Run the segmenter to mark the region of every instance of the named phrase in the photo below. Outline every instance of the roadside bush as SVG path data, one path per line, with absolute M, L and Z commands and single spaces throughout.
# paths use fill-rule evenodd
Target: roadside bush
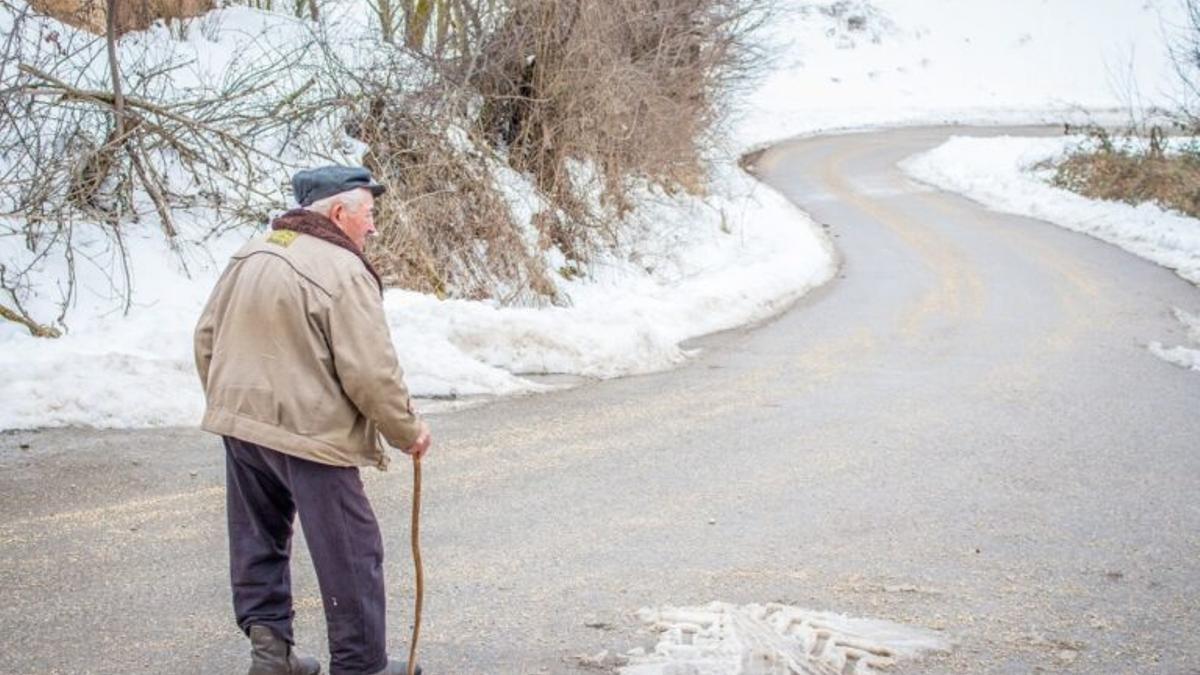
M 290 174 L 302 163 L 347 161 L 344 134 L 365 144 L 364 163 L 392 188 L 378 203 L 380 235 L 368 250 L 389 284 L 438 295 L 532 305 L 563 302 L 548 264 L 582 275 L 597 254 L 619 247 L 628 231 L 627 219 L 647 193 L 702 195 L 716 136 L 739 88 L 763 62 L 749 37 L 771 14 L 771 0 L 433 0 L 393 3 L 361 0 L 375 10 L 379 35 L 371 39 L 353 22 L 329 23 L 316 0 L 279 3 L 292 18 L 278 22 L 280 49 L 255 48 L 256 58 L 236 59 L 215 81 L 181 88 L 174 74 L 189 64 L 174 58 L 160 36 L 116 49 L 116 28 L 111 41 L 49 23 L 23 0 L 0 0 L 5 33 L 0 40 L 0 234 L 25 244 L 18 254 L 0 261 L 0 316 L 23 324 L 37 335 L 56 335 L 74 295 L 77 234 L 108 239 L 117 253 L 111 288 L 128 311 L 133 288 L 123 241 L 127 228 L 144 224 L 160 228 L 187 268 L 184 246 L 212 233 L 180 232 L 178 213 L 210 214 L 214 230 L 264 222 L 270 208 L 278 207 Z M 38 293 L 38 284 L 63 301 L 58 318 L 29 316 L 22 302 Z M 56 256 L 63 278 L 35 279 L 34 269 Z
M 0 234 L 5 245 L 0 260 L 0 317 L 25 325 L 34 335 L 57 336 L 77 295 L 75 267 L 81 263 L 105 270 L 112 287 L 87 289 L 93 294 L 113 296 L 125 312 L 131 308 L 134 276 L 130 270 L 126 236 L 135 229 L 159 229 L 185 272 L 202 252 L 202 240 L 215 231 L 262 222 L 278 203 L 290 168 L 287 156 L 316 149 L 308 130 L 329 125 L 330 105 L 305 63 L 316 49 L 307 41 L 287 42 L 276 51 L 262 46 L 259 59 L 235 61 L 215 79 L 179 77 L 191 64 L 169 41 L 132 39 L 119 49 L 103 36 L 68 29 L 35 13 L 29 4 L 0 0 Z M 31 315 L 26 301 L 37 295 L 60 298 L 58 318 Z M 39 268 L 58 276 L 48 279 Z
M 1177 27 L 1169 45 L 1179 85 L 1179 92 L 1173 110 L 1166 113 L 1170 131 L 1192 137 L 1189 142 L 1170 138 L 1163 126 L 1147 126 L 1142 123 L 1116 134 L 1098 125 L 1081 129 L 1092 142 L 1053 165 L 1052 184 L 1092 198 L 1136 204 L 1148 202 L 1200 219 L 1200 133 L 1200 0 L 1180 0 L 1185 12 L 1185 22 Z
M 1194 143 L 1169 151 L 1161 127 L 1152 129 L 1149 138 L 1139 142 L 1128 140 L 1114 140 L 1103 128 L 1089 131 L 1095 142 L 1095 149 L 1071 154 L 1056 166 L 1053 184 L 1093 198 L 1136 204 L 1149 201 L 1194 217 L 1200 217 L 1200 147 Z
M 654 186 L 669 194 L 704 192 L 707 154 L 737 85 L 753 75 L 760 60 L 748 37 L 769 16 L 770 6 L 760 0 L 514 0 L 471 11 L 474 20 L 459 25 L 470 34 L 409 43 L 405 48 L 430 65 L 433 77 L 416 91 L 406 90 L 387 75 L 373 75 L 361 88 L 372 93 L 352 118 L 351 133 L 370 145 L 370 166 L 400 187 L 381 198 L 381 245 L 372 253 L 398 285 L 458 297 L 495 297 L 503 302 L 532 303 L 560 301 L 543 263 L 542 251 L 555 246 L 573 266 L 584 266 L 597 252 L 615 247 L 622 238 L 624 220 L 635 207 L 634 191 Z M 494 164 L 497 160 L 529 178 L 537 193 L 538 207 L 529 222 L 537 232 L 525 232 L 526 218 L 515 218 L 499 188 Z
M 493 297 L 506 304 L 531 304 L 554 299 L 555 287 L 548 278 L 536 246 L 522 237 L 526 225 L 516 216 L 502 186 L 504 164 L 466 137 L 460 125 L 465 121 L 449 116 L 444 102 L 435 101 L 425 110 L 416 103 L 421 97 L 388 97 L 381 95 L 370 100 L 364 113 L 352 116 L 348 131 L 370 147 L 363 162 L 390 189 L 376 202 L 378 235 L 367 251 L 388 284 L 447 297 L 478 299 Z

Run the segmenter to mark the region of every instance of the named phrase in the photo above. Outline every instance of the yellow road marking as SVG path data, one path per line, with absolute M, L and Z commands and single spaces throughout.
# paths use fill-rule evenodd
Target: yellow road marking
M 29 527 L 71 523 L 81 524 L 106 525 L 111 519 L 136 515 L 141 515 L 180 502 L 194 499 L 201 500 L 224 495 L 225 487 L 215 486 L 198 490 L 127 501 L 107 506 L 58 513 L 12 521 L 8 523 L 0 524 L 0 532 Z
M 861 211 L 901 238 L 926 264 L 937 280 L 937 285 L 925 292 L 920 299 L 907 307 L 900 320 L 900 333 L 910 340 L 921 337 L 921 328 L 930 318 L 940 315 L 953 319 L 961 318 L 965 313 L 975 317 L 981 316 L 985 293 L 982 281 L 959 248 L 945 237 L 910 220 L 902 214 L 895 212 L 851 187 L 845 178 L 843 166 L 846 162 L 871 152 L 874 148 L 868 146 L 830 156 L 823 162 L 821 174 L 823 181 L 840 201 Z

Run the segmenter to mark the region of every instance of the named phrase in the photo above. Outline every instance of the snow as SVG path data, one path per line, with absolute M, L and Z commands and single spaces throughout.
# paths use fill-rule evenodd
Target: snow
M 656 204 L 660 212 L 641 217 L 671 222 L 683 230 L 675 235 L 687 245 L 668 256 L 651 245 L 635 251 L 638 261 L 655 260 L 654 272 L 648 273 L 627 258 L 609 256 L 593 263 L 593 278 L 562 282 L 573 303 L 570 307 L 522 308 L 459 300 L 438 300 L 430 296 L 399 290 L 388 291 L 386 304 L 401 353 L 413 355 L 406 361 L 410 383 L 417 392 L 465 394 L 493 393 L 495 386 L 524 390 L 534 386 L 506 373 L 563 373 L 602 378 L 659 370 L 681 362 L 686 356 L 677 344 L 691 337 L 733 327 L 769 316 L 811 288 L 824 282 L 832 272 L 831 253 L 825 240 L 815 234 L 815 225 L 780 196 L 744 176 L 732 172 L 723 178 L 726 197 L 700 202 Z M 471 367 L 467 364 L 483 364 L 496 385 L 483 381 L 445 382 L 447 368 Z M 427 363 L 419 354 L 428 348 L 431 358 Z
M 385 309 L 411 392 L 420 398 L 510 394 L 546 389 L 520 374 L 562 373 L 603 378 L 661 370 L 686 359 L 680 341 L 768 317 L 832 275 L 832 251 L 814 223 L 779 195 L 733 168 L 714 177 L 720 192 L 705 201 L 646 195 L 640 217 L 649 233 L 622 251 L 593 262 L 593 279 L 562 280 L 560 288 L 573 300 L 571 306 L 542 308 L 502 307 L 490 302 L 447 300 L 394 288 L 385 294 Z M 228 258 L 248 234 L 233 232 L 210 241 L 190 262 L 192 278 L 186 278 L 160 237 L 150 232 L 127 241 L 132 256 L 134 309 L 124 318 L 110 295 L 83 295 L 76 303 L 68 334 L 56 340 L 34 339 L 13 323 L 0 323 L 0 428 L 84 425 L 109 428 L 195 425 L 203 411 L 203 400 L 192 361 L 192 329 L 208 293 Z M 90 242 L 99 263 L 80 267 L 80 288 L 106 288 L 115 266 L 102 242 Z M 43 297 L 28 307 L 37 314 L 52 310 L 56 297 Z M 10 237 L 0 248 L 20 245 Z
M 954 137 L 935 149 L 905 160 L 900 166 L 913 177 L 941 188 L 964 194 L 990 208 L 1044 220 L 1096 237 L 1171 269 L 1193 283 L 1200 284 L 1200 221 L 1147 202 L 1136 205 L 1092 199 L 1047 183 L 1054 170 L 1048 165 L 1036 168 L 1046 162 L 1053 162 L 1075 149 L 1086 149 L 1090 141 L 1080 136 L 1041 138 L 1001 136 L 988 138 L 972 137 Z
M 772 70 L 754 98 L 755 105 L 743 119 L 736 135 L 750 147 L 789 137 L 829 130 L 931 123 L 1060 123 L 1065 120 L 1123 121 L 1145 115 L 1151 106 L 1168 107 L 1186 93 L 1177 84 L 1167 47 L 1183 23 L 1182 3 L 1175 0 L 886 0 L 842 0 L 838 2 L 783 3 L 791 9 L 772 27 L 769 53 L 776 55 Z
M 938 147 L 905 160 L 900 166 L 916 179 L 964 195 L 992 209 L 1044 220 L 1097 238 L 1170 269 L 1193 284 L 1200 285 L 1200 220 L 1148 203 L 1133 204 L 1092 199 L 1049 184 L 1053 163 L 1071 152 L 1089 147 L 1094 141 L 1078 136 L 1043 138 L 1001 136 L 997 137 L 954 137 Z M 1180 346 L 1167 348 L 1156 342 L 1149 345 L 1151 351 L 1165 360 L 1200 371 L 1200 350 Z M 1200 319 L 1177 309 L 1176 316 L 1189 330 L 1190 340 L 1200 346 Z M 1177 138 L 1170 141 L 1176 146 L 1194 143 L 1193 139 Z
M 731 156 L 714 168 L 707 197 L 668 197 L 644 189 L 631 235 L 620 249 L 589 263 L 588 278 L 555 279 L 569 306 L 540 308 L 502 307 L 493 302 L 446 300 L 398 289 L 386 292 L 385 307 L 411 391 L 419 398 L 514 394 L 547 388 L 521 375 L 550 373 L 605 378 L 664 369 L 686 360 L 682 340 L 768 317 L 833 274 L 833 251 L 819 228 L 781 197 L 739 171 Z M 131 427 L 197 424 L 204 404 L 193 369 L 190 333 L 205 299 L 231 252 L 256 232 L 228 232 L 185 247 L 186 271 L 153 227 L 133 228 L 125 243 L 130 255 L 131 308 L 122 313 L 123 271 L 110 239 L 78 228 L 74 243 L 85 255 L 77 270 L 79 294 L 69 309 L 67 334 L 56 340 L 35 339 L 17 324 L 0 321 L 0 429 L 72 425 Z M 218 90 L 233 65 L 257 58 L 277 58 L 302 27 L 295 18 L 233 6 L 209 14 L 177 41 L 161 26 L 121 41 L 123 59 L 157 58 L 182 63 L 175 86 Z M 33 267 L 41 286 L 23 302 L 36 317 L 56 317 L 66 262 L 53 256 L 35 259 L 17 236 L 0 237 L 0 258 Z M 526 177 L 495 166 L 514 216 L 526 223 L 539 206 Z M 214 225 L 212 213 L 177 213 L 186 240 L 197 240 Z M 340 36 L 354 36 L 362 13 L 342 12 Z M 338 152 L 336 139 L 313 139 L 321 156 Z M 299 66 L 289 82 L 278 86 L 297 87 L 307 76 Z M 563 263 L 552 250 L 547 256 L 551 270 Z M 102 82 L 102 68 L 91 76 Z
M 780 604 L 752 604 L 739 606 L 717 601 L 704 606 L 647 608 L 637 612 L 641 621 L 660 636 L 651 653 L 631 652 L 628 666 L 619 669 L 620 675 L 787 675 L 791 673 L 819 673 L 833 675 L 867 675 L 886 671 L 900 661 L 950 649 L 950 641 L 940 633 L 881 620 L 851 618 L 840 614 L 807 610 Z
M 77 248 L 94 259 L 77 267 L 79 293 L 68 334 L 53 340 L 32 338 L 15 324 L 0 323 L 0 376 L 6 381 L 0 393 L 0 428 L 28 428 L 45 426 L 86 425 L 101 427 L 137 427 L 196 424 L 203 400 L 192 360 L 191 331 L 217 272 L 241 242 L 242 236 L 227 236 L 197 250 L 192 267 L 204 272 L 188 280 L 159 234 L 131 234 L 126 242 L 130 255 L 134 305 L 128 317 L 122 317 L 120 301 L 109 293 L 109 276 L 120 274 L 112 247 L 105 240 L 77 241 Z M 57 298 L 39 297 L 27 309 L 44 316 Z M 53 267 L 62 260 L 47 258 L 46 277 L 61 276 Z M 0 239 L 4 252 L 16 242 Z
M 1196 371 L 1200 371 L 1200 315 L 1191 314 L 1178 308 L 1174 308 L 1174 315 L 1187 331 L 1187 339 L 1194 347 L 1177 346 L 1167 347 L 1158 341 L 1149 342 L 1148 347 L 1151 352 L 1160 358 L 1176 365 Z
M 643 192 L 634 236 L 615 252 L 590 264 L 587 278 L 555 279 L 569 306 L 534 309 L 438 298 L 394 289 L 386 293 L 385 306 L 411 390 L 422 398 L 512 394 L 546 389 L 526 375 L 548 373 L 605 378 L 664 369 L 685 362 L 684 339 L 766 318 L 833 275 L 835 262 L 830 242 L 809 217 L 735 167 L 738 152 L 797 134 L 862 126 L 954 120 L 988 122 L 1061 120 L 1064 114 L 1111 115 L 1127 103 L 1164 104 L 1173 94 L 1163 37 L 1179 16 L 1172 0 L 962 2 L 957 0 L 845 0 L 835 3 L 782 3 L 789 11 L 762 36 L 767 52 L 776 56 L 766 77 L 739 101 L 747 110 L 728 130 L 729 153 L 715 167 L 705 199 Z M 229 232 L 185 246 L 186 272 L 157 235 L 150 217 L 127 237 L 133 282 L 132 306 L 126 315 L 109 281 L 121 288 L 123 275 L 107 239 L 77 235 L 89 255 L 78 267 L 80 293 L 67 314 L 68 334 L 57 340 L 34 339 L 16 324 L 0 321 L 0 429 L 71 425 L 107 427 L 194 425 L 200 417 L 202 398 L 191 366 L 191 328 L 229 253 L 254 232 Z M 178 86 L 220 90 L 234 68 L 261 58 L 282 58 L 305 22 L 280 14 L 230 6 L 195 21 L 181 41 L 160 26 L 121 41 L 123 61 L 161 53 L 184 65 L 173 76 Z M 305 140 L 312 158 L 292 147 L 278 158 L 295 167 L 322 158 L 350 161 L 362 151 L 328 124 L 316 126 Z M 370 59 L 372 50 L 353 48 L 370 26 L 361 7 L 351 2 L 326 5 L 347 59 Z M 26 298 L 26 308 L 40 318 L 57 316 L 62 263 L 48 258 L 33 263 L 41 285 Z M 538 206 L 525 177 L 500 171 L 513 215 L 525 222 Z M 192 241 L 218 223 L 201 211 L 178 214 Z M 24 254 L 18 237 L 0 237 L 0 260 L 19 260 Z M 307 67 L 300 57 L 280 90 L 291 91 L 309 78 Z M 1125 96 L 1121 83 L 1137 77 L 1138 96 Z M 558 270 L 560 253 L 549 251 L 546 266 Z M 98 58 L 93 79 L 104 83 L 103 58 Z M 270 187 L 285 207 L 282 183 Z M 52 25 L 64 37 L 70 28 Z

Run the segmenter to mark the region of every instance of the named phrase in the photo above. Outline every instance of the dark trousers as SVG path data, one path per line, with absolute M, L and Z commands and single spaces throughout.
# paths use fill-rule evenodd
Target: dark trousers
M 233 602 L 238 625 L 247 633 L 252 624 L 265 625 L 293 643 L 290 569 L 292 522 L 298 513 L 319 583 L 327 623 L 331 675 L 357 675 L 379 671 L 387 665 L 385 612 L 386 600 L 382 566 L 383 548 L 379 527 L 364 490 L 357 468 L 330 466 L 301 459 L 231 437 L 224 437 L 227 469 L 227 503 Z

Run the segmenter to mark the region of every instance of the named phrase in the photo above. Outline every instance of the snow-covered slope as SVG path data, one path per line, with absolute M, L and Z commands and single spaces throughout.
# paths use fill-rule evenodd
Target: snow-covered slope
M 775 63 L 738 135 L 750 146 L 790 136 L 830 129 L 933 122 L 992 123 L 1060 122 L 1065 118 L 1126 119 L 1132 107 L 1169 106 L 1179 93 L 1166 45 L 1183 21 L 1182 3 L 1175 0 L 846 0 L 820 3 L 784 3 L 790 10 L 771 30 Z
M 1106 112 L 1125 103 L 1118 88 L 1126 72 L 1136 73 L 1143 97 L 1156 103 L 1166 96 L 1170 79 L 1162 37 L 1176 4 L 1169 0 L 1015 0 L 1003 4 L 986 0 L 844 0 L 784 3 L 789 12 L 763 36 L 775 58 L 772 71 L 744 101 L 745 113 L 731 131 L 729 145 L 737 150 L 800 133 L 842 127 L 953 119 L 979 121 L 1041 121 L 1075 108 Z M 397 347 L 415 393 L 425 396 L 510 393 L 540 388 L 521 374 L 547 372 L 609 377 L 664 368 L 683 361 L 682 339 L 766 317 L 832 275 L 834 258 L 819 227 L 776 194 L 739 173 L 731 156 L 713 172 L 708 200 L 647 195 L 640 211 L 641 234 L 619 253 L 594 263 L 592 279 L 559 281 L 572 306 L 539 310 L 497 307 L 487 302 L 446 301 L 397 290 L 387 293 L 386 304 Z M 193 322 L 228 254 L 253 232 L 232 232 L 187 248 L 190 275 L 185 275 L 151 226 L 128 235 L 135 295 L 127 317 L 107 288 L 121 274 L 108 241 L 78 241 L 91 255 L 79 268 L 80 295 L 68 314 L 69 334 L 55 341 L 30 338 L 18 325 L 0 321 L 0 428 L 64 425 L 132 426 L 193 424 L 198 418 L 202 399 L 192 371 L 190 334 Z M 220 81 L 230 65 L 269 51 L 272 36 L 285 42 L 297 19 L 234 6 L 208 15 L 181 44 L 160 28 L 130 38 L 129 49 L 162 47 L 188 60 L 188 81 Z M 54 263 L 41 262 L 44 285 L 26 307 L 45 318 L 57 299 Z M 343 36 L 366 27 L 361 15 L 345 11 Z M 19 257 L 19 238 L 0 236 L 0 255 Z M 516 195 L 530 191 L 516 176 L 507 188 Z M 326 137 L 324 152 L 353 152 Z
M 731 171 L 717 180 L 723 195 L 706 200 L 671 200 L 646 206 L 642 215 L 662 229 L 660 238 L 644 242 L 635 263 L 616 255 L 595 262 L 595 279 L 562 282 L 573 306 L 538 309 L 503 307 L 488 302 L 445 300 L 402 290 L 389 290 L 384 299 L 395 342 L 412 391 L 419 396 L 513 393 L 541 388 L 518 375 L 524 373 L 568 373 L 599 378 L 664 369 L 685 359 L 679 341 L 767 317 L 832 274 L 832 254 L 815 224 L 781 197 L 743 174 Z M 135 305 L 128 318 L 111 309 L 115 299 L 106 297 L 80 299 L 92 312 L 79 311 L 68 334 L 56 340 L 34 339 L 14 325 L 0 325 L 0 428 L 76 425 L 111 427 L 186 425 L 197 423 L 204 403 L 193 368 L 191 331 L 208 292 L 228 256 L 245 236 L 234 232 L 211 244 L 209 265 L 194 264 L 191 280 L 181 275 L 161 238 L 148 233 L 130 241 L 135 273 Z M 82 288 L 108 288 L 103 268 L 83 268 Z M 662 250 L 667 238 L 680 245 L 672 250 Z
M 765 318 L 833 274 L 833 254 L 820 228 L 778 195 L 740 171 L 731 156 L 712 170 L 708 197 L 669 196 L 644 189 L 621 249 L 589 262 L 589 276 L 555 279 L 569 306 L 538 309 L 500 306 L 492 302 L 446 300 L 401 290 L 389 290 L 384 299 L 396 346 L 413 393 L 425 397 L 513 393 L 544 388 L 520 375 L 531 373 L 561 373 L 602 378 L 665 369 L 684 360 L 681 340 Z M 0 429 L 69 425 L 125 427 L 195 424 L 202 411 L 202 394 L 193 370 L 191 330 L 211 287 L 233 251 L 257 232 L 238 230 L 205 237 L 217 222 L 206 222 L 204 211 L 177 214 L 182 257 L 167 248 L 150 210 L 139 227 L 127 227 L 123 243 L 129 254 L 129 283 L 113 240 L 94 225 L 75 228 L 77 294 L 66 317 L 67 334 L 55 340 L 33 338 L 18 324 L 0 321 Z M 233 56 L 269 58 L 297 29 L 297 20 L 241 7 L 213 12 L 181 42 L 160 28 L 128 38 L 123 47 L 130 55 L 161 52 L 189 65 L 181 70 L 180 88 L 221 82 Z M 37 256 L 18 235 L 0 237 L 0 258 L 18 267 L 32 266 L 37 284 L 23 299 L 23 307 L 36 317 L 56 317 L 67 272 L 62 256 Z M 497 166 L 515 212 L 531 218 L 534 191 L 525 177 Z M 339 151 L 338 138 L 317 138 L 314 155 Z M 132 287 L 129 313 L 123 313 L 122 291 Z M 556 270 L 563 261 L 551 249 L 547 266 Z M 351 17 L 345 31 L 356 31 Z

